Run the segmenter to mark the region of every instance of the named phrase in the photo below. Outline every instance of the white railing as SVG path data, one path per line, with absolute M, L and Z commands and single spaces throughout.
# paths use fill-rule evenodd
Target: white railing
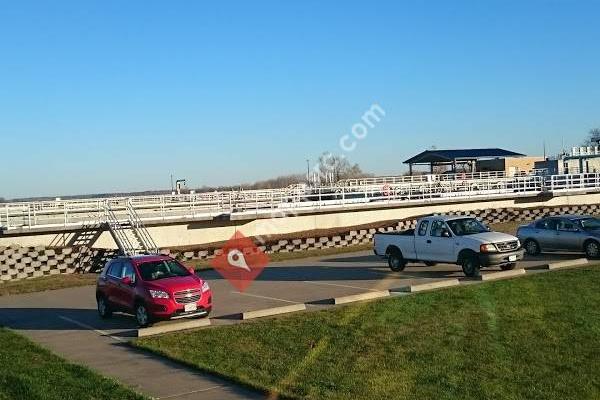
M 517 176 L 546 175 L 546 169 L 534 169 L 527 171 L 517 171 L 511 174 L 501 171 L 491 171 L 464 173 L 432 174 L 413 175 L 403 176 L 390 176 L 363 178 L 344 179 L 338 182 L 337 186 L 347 187 L 348 186 L 357 186 L 377 184 L 388 184 L 405 183 L 424 182 L 447 181 L 463 180 L 482 179 L 500 179 L 505 178 L 509 179 Z
M 95 215 L 101 215 L 107 204 L 118 219 L 127 220 L 129 202 L 144 223 L 183 220 L 209 220 L 218 216 L 271 214 L 282 216 L 301 212 L 322 211 L 339 207 L 351 209 L 372 205 L 397 205 L 424 202 L 437 202 L 462 199 L 482 199 L 487 197 L 506 198 L 537 195 L 543 192 L 555 192 L 600 191 L 600 174 L 580 174 L 545 176 L 535 174 L 509 177 L 502 173 L 493 174 L 477 173 L 468 175 L 457 174 L 450 180 L 448 175 L 431 176 L 426 180 L 411 180 L 385 181 L 386 177 L 368 180 L 341 186 L 325 186 L 313 188 L 293 188 L 266 190 L 251 190 L 173 195 L 140 196 L 13 203 L 0 204 L 0 226 L 5 230 L 41 228 L 48 229 L 63 227 L 73 228 L 100 222 L 93 219 Z

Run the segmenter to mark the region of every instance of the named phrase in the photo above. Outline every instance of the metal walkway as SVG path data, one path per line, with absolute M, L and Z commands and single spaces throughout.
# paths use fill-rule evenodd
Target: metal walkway
M 312 187 L 297 185 L 286 188 L 265 190 L 246 190 L 170 195 L 118 197 L 7 203 L 0 204 L 0 230 L 20 232 L 32 229 L 48 230 L 55 229 L 80 229 L 84 226 L 101 222 L 92 215 L 107 214 L 112 231 L 116 232 L 124 228 L 114 222 L 131 225 L 131 229 L 136 230 L 145 242 L 139 246 L 132 238 L 131 248 L 153 248 L 142 224 L 200 220 L 210 220 L 214 218 L 247 218 L 263 216 L 283 216 L 305 213 L 327 212 L 333 209 L 359 210 L 366 207 L 393 206 L 466 200 L 505 199 L 537 196 L 541 194 L 562 195 L 573 193 L 589 193 L 600 192 L 600 173 L 593 173 L 562 175 L 539 175 L 535 170 L 530 173 L 509 177 L 504 172 L 445 175 L 427 175 L 408 177 L 385 177 L 341 182 L 337 185 Z

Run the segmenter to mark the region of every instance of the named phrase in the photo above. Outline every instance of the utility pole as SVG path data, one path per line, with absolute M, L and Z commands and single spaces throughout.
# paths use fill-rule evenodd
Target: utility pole
M 171 194 L 174 190 L 173 183 L 173 175 L 171 172 L 170 176 L 171 190 Z
M 544 139 L 543 144 L 543 155 L 545 161 L 546 159 L 546 144 Z

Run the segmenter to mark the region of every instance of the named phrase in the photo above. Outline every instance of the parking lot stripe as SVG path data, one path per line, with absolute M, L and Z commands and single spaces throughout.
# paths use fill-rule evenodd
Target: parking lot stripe
M 105 336 L 110 338 L 116 341 L 123 343 L 127 341 L 123 339 L 112 335 L 109 333 L 105 331 L 96 329 L 95 328 L 91 326 L 75 320 L 61 315 L 57 316 L 63 320 L 71 323 L 85 329 L 93 331 L 101 335 L 101 336 Z
M 233 291 L 231 293 L 247 296 L 252 297 L 265 299 L 278 301 L 290 303 L 295 304 L 299 304 L 299 302 L 283 299 L 266 296 L 257 295 L 253 294 L 234 291 Z
M 333 286 L 338 287 L 351 288 L 361 290 L 367 290 L 377 292 L 381 290 L 361 287 L 349 285 L 330 283 L 322 282 L 308 281 L 304 281 L 304 283 L 309 283 L 319 285 Z

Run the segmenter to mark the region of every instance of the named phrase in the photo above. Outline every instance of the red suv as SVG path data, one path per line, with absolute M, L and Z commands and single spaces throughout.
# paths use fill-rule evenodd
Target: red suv
M 212 293 L 209 285 L 195 274 L 193 269 L 188 269 L 173 258 L 159 255 L 145 255 L 140 256 L 117 258 L 109 261 L 104 268 L 98 280 L 96 294 L 98 312 L 102 318 L 109 318 L 113 311 L 122 311 L 134 314 L 138 323 L 142 327 L 147 326 L 156 320 L 185 318 L 190 317 L 207 317 L 212 308 Z

